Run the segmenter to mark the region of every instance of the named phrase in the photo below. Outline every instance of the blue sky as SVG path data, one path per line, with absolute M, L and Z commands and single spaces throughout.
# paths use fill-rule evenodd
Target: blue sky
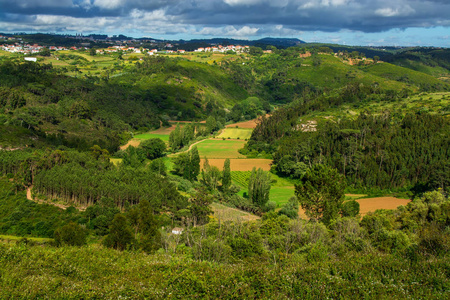
M 105 0 L 0 0 L 0 32 L 34 32 L 77 33 L 123 34 L 135 37 L 150 37 L 166 39 L 181 39 L 224 37 L 246 39 L 257 39 L 263 37 L 281 37 L 298 38 L 307 42 L 322 42 L 352 45 L 397 46 L 433 46 L 450 47 L 450 0 L 275 0 Z

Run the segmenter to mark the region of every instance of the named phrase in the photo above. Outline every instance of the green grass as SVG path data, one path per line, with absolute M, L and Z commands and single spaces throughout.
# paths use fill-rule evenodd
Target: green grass
M 110 158 L 110 162 L 114 164 L 116 166 L 120 164 L 120 162 L 121 164 L 123 159 L 121 158 Z
M 276 202 L 278 207 L 280 207 L 286 203 L 288 202 L 289 198 L 295 196 L 295 188 L 292 186 L 287 186 L 283 187 L 271 187 L 269 198 L 270 201 L 272 201 Z
M 217 136 L 218 138 L 242 139 L 242 140 L 249 139 L 251 136 L 253 129 L 233 128 L 225 128 L 221 133 L 221 134 Z
M 53 239 L 49 238 L 28 237 L 22 237 L 10 235 L 0 235 L 0 241 L 20 241 L 25 239 L 41 244 L 47 243 L 53 241 Z
M 287 180 L 276 175 L 271 173 L 272 182 L 270 191 L 269 200 L 276 202 L 279 207 L 288 202 L 289 198 L 295 195 L 294 183 Z M 243 196 L 244 192 L 248 192 L 248 182 L 252 171 L 232 171 L 231 176 L 233 183 L 241 187 L 240 195 Z
M 134 136 L 135 139 L 144 140 L 146 140 L 154 138 L 158 138 L 166 142 L 168 142 L 169 138 L 169 135 L 159 134 L 147 133 L 143 133 L 145 134 L 139 134 Z
M 198 149 L 201 158 L 207 157 L 208 158 L 244 158 L 246 157 L 237 151 L 242 148 L 246 142 L 245 141 L 227 140 L 206 140 L 196 145 Z

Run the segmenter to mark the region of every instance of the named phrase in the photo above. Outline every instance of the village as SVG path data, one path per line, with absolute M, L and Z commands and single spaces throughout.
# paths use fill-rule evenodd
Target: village
M 0 41 L 8 41 L 9 43 L 0 44 L 0 49 L 11 53 L 32 54 L 36 54 L 41 52 L 46 48 L 51 51 L 78 50 L 88 50 L 92 48 L 90 43 L 81 43 L 81 47 L 71 46 L 73 47 L 51 46 L 46 47 L 38 44 L 31 44 L 23 42 L 22 38 L 9 37 L 0 35 Z M 161 50 L 141 47 L 137 47 L 125 45 L 117 45 L 96 49 L 96 54 L 101 54 L 121 52 L 140 53 L 151 55 L 154 55 L 158 53 L 171 54 L 177 53 L 182 54 L 188 51 L 181 49 L 175 49 L 176 47 L 170 43 L 164 43 L 160 49 Z M 223 46 L 221 45 L 214 45 L 210 47 L 200 47 L 191 52 L 206 52 L 225 53 L 230 51 L 236 53 L 248 52 L 250 46 L 232 45 Z M 122 42 L 118 41 L 116 42 L 120 43 Z

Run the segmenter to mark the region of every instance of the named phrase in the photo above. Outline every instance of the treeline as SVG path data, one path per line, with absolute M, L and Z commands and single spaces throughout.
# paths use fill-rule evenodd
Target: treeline
M 125 165 L 118 168 L 109 162 L 108 152 L 98 147 L 94 147 L 91 152 L 81 153 L 74 151 L 63 151 L 59 150 L 44 152 L 6 151 L 0 151 L 0 172 L 14 178 L 19 191 L 30 185 L 34 185 L 34 191 L 50 198 L 58 198 L 75 205 L 86 206 L 93 205 L 103 197 L 112 198 L 117 207 L 122 208 L 136 204 L 142 199 L 147 199 L 151 204 L 155 212 L 164 211 L 176 211 L 186 207 L 186 199 L 179 194 L 175 184 L 164 177 L 144 166 L 137 168 L 129 167 Z
M 277 142 L 278 148 L 274 153 L 274 170 L 281 175 L 299 179 L 306 170 L 316 164 L 327 164 L 339 170 L 346 178 L 349 185 L 358 188 L 377 187 L 383 189 L 406 187 L 412 188 L 418 192 L 440 188 L 445 190 L 449 188 L 450 158 L 450 122 L 445 116 L 422 113 L 410 113 L 403 117 L 386 114 L 378 116 L 363 113 L 356 120 L 342 119 L 338 123 L 328 122 L 323 126 L 319 127 L 317 132 L 304 132 L 300 129 L 294 131 L 288 136 L 283 137 Z
M 375 86 L 369 86 L 361 84 L 350 83 L 337 92 L 330 95 L 319 95 L 315 96 L 313 92 L 306 94 L 297 101 L 285 106 L 281 107 L 273 112 L 270 117 L 262 117 L 254 130 L 250 139 L 243 153 L 247 154 L 252 151 L 272 153 L 277 147 L 277 142 L 280 138 L 294 134 L 300 117 L 313 112 L 322 111 L 345 104 L 354 104 L 359 105 L 363 102 L 382 101 L 394 102 L 408 95 L 408 90 L 397 91 L 391 90 L 382 90 Z

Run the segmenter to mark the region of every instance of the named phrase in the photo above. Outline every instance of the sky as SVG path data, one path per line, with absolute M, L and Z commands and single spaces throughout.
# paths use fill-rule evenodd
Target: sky
M 160 39 L 198 39 L 218 37 L 256 40 L 263 37 L 276 37 L 297 38 L 306 42 L 316 42 L 371 46 L 427 46 L 450 47 L 450 0 L 0 0 L 0 33 L 34 32 L 68 34 L 81 33 L 87 35 L 93 33 L 112 35 L 122 34 L 134 37 L 150 37 Z

